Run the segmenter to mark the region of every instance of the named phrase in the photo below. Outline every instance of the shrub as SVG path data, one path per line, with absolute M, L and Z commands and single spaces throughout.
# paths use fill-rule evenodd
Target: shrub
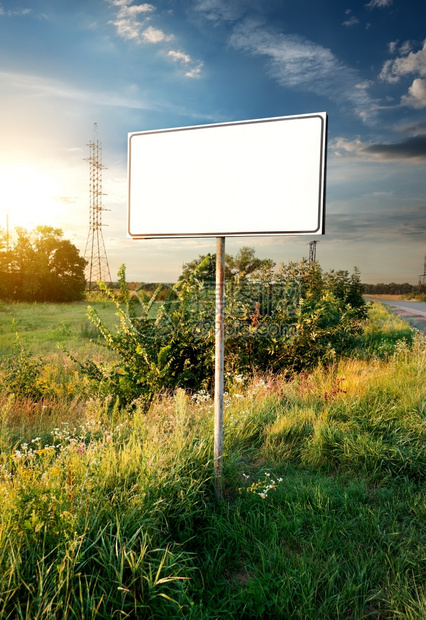
M 12 355 L 2 360 L 2 372 L 1 381 L 3 389 L 8 393 L 38 399 L 43 395 L 45 388 L 42 378 L 43 364 L 41 358 L 33 355 L 26 347 L 18 336 L 14 346 L 14 351 Z
M 319 361 L 331 362 L 351 349 L 361 329 L 366 312 L 358 271 L 351 276 L 345 271 L 323 273 L 318 266 L 303 261 L 285 266 L 277 273 L 264 269 L 251 279 L 235 277 L 226 284 L 225 350 L 226 370 L 232 373 L 250 373 L 254 370 L 290 373 L 311 367 Z M 100 392 L 118 397 L 120 403 L 126 404 L 140 398 L 148 404 L 158 391 L 182 387 L 188 390 L 211 389 L 214 371 L 215 309 L 215 285 L 197 278 L 204 266 L 202 261 L 188 276 L 173 286 L 167 299 L 153 316 L 153 309 L 161 289 L 161 284 L 149 299 L 130 291 L 126 282 L 124 265 L 118 273 L 120 289 L 117 294 L 102 284 L 103 289 L 116 304 L 119 323 L 114 332 L 106 327 L 95 310 L 89 308 L 89 317 L 104 339 L 104 345 L 118 355 L 119 362 L 111 364 L 96 364 L 91 361 L 77 362 L 80 368 L 95 384 Z

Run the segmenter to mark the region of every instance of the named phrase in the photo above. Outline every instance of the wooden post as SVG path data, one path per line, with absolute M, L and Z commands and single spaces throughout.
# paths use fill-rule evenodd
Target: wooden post
M 224 309 L 225 301 L 225 277 L 224 273 L 225 261 L 225 237 L 217 237 L 216 264 L 216 305 L 215 328 L 215 396 L 214 409 L 215 413 L 214 424 L 214 480 L 216 496 L 219 501 L 223 498 L 222 476 L 223 428 L 223 402 L 224 380 L 224 355 L 225 315 Z

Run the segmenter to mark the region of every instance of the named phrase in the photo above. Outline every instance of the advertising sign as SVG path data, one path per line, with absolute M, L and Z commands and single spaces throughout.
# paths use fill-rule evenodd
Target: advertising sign
M 158 238 L 324 234 L 325 176 L 327 129 L 327 116 L 324 112 L 311 114 L 129 133 L 128 144 L 128 180 L 129 186 L 128 233 L 131 238 Z

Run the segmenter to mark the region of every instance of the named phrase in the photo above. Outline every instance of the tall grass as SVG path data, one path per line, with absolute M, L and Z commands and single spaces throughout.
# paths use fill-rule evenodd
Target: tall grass
M 426 617 L 425 596 L 425 417 L 426 341 L 379 307 L 374 308 L 356 356 L 289 381 L 283 376 L 234 377 L 226 396 L 224 423 L 224 502 L 216 503 L 212 479 L 213 440 L 212 403 L 207 393 L 159 395 L 146 415 L 141 405 L 130 412 L 94 396 L 73 401 L 57 399 L 57 414 L 54 406 L 30 416 L 19 415 L 19 407 L 28 412 L 28 400 L 4 395 L 0 405 L 0 618 L 57 619 L 80 618 L 183 618 L 212 620 L 218 618 L 399 618 L 418 619 Z M 74 403 L 67 412 L 61 402 Z

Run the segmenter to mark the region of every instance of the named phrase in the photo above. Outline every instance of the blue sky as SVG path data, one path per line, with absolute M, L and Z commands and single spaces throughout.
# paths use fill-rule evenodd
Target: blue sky
M 125 262 L 129 279 L 148 281 L 172 281 L 180 274 L 182 263 L 215 249 L 215 239 L 133 241 L 127 238 L 127 132 L 327 111 L 329 117 L 326 234 L 318 239 L 317 257 L 324 269 L 359 269 L 365 282 L 417 282 L 426 252 L 426 5 L 416 0 L 157 0 L 147 3 L 128 0 L 0 0 L 0 226 L 5 228 L 8 214 L 9 226 L 47 224 L 59 227 L 84 252 L 88 229 L 89 191 L 88 142 L 94 138 L 94 122 L 103 146 L 103 171 L 104 236 L 112 275 Z M 271 257 L 278 263 L 307 257 L 309 237 L 228 238 L 225 249 L 234 254 L 243 245 L 253 246 L 260 257 Z

